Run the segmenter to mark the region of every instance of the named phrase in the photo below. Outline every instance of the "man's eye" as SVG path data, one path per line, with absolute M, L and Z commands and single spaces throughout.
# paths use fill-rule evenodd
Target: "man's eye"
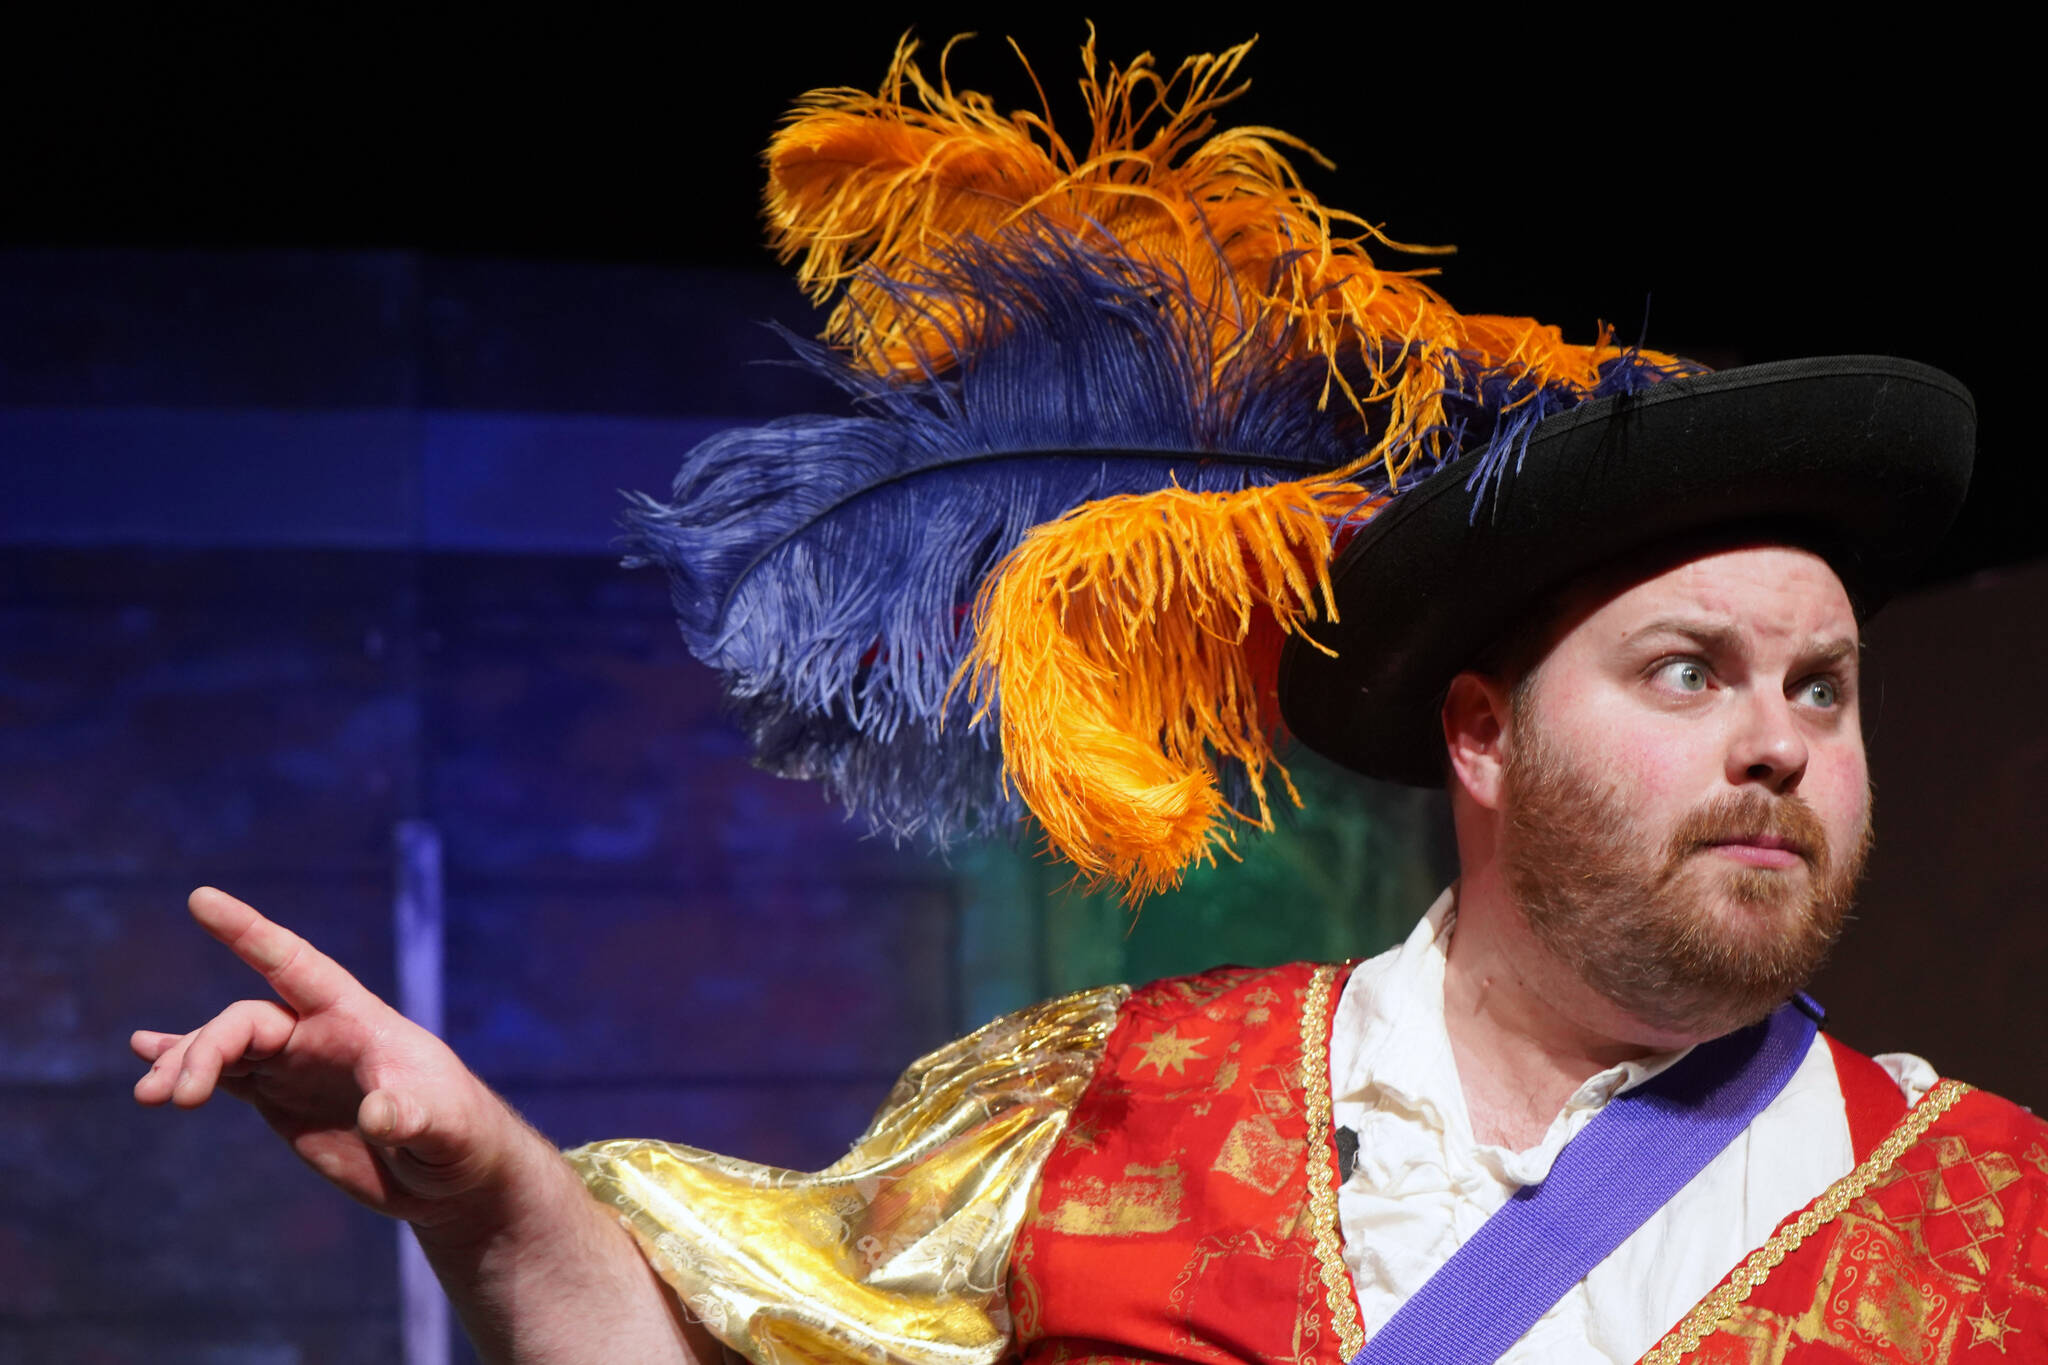
M 1668 684 L 1683 692 L 1702 692 L 1707 688 L 1708 677 L 1704 667 L 1697 662 L 1685 660 L 1672 660 L 1663 665 L 1660 671 Z
M 1839 701 L 1839 691 L 1837 685 L 1831 680 L 1823 678 L 1809 679 L 1803 686 L 1803 698 L 1809 704 L 1819 708 L 1828 709 L 1835 707 Z

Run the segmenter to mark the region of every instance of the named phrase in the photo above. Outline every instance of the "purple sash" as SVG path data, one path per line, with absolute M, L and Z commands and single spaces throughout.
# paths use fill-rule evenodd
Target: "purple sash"
M 1703 1169 L 1780 1093 L 1806 1055 L 1815 1034 L 1820 1008 L 1803 994 L 1758 1024 L 1700 1045 L 1665 1072 L 1615 1099 L 1563 1148 L 1544 1182 L 1519 1189 L 1362 1348 L 1349 1365 L 1491 1365 L 1580 1280 Z

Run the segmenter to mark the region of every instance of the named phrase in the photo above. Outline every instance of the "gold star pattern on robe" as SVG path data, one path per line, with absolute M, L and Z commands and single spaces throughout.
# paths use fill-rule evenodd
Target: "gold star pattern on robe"
M 1192 1060 L 1207 1060 L 1206 1055 L 1196 1051 L 1196 1047 L 1207 1040 L 1201 1037 L 1179 1038 L 1177 1025 L 1162 1031 L 1155 1031 L 1150 1038 L 1140 1045 L 1138 1050 L 1143 1054 L 1135 1069 L 1140 1072 L 1147 1064 L 1156 1067 L 1160 1076 L 1164 1076 L 1169 1065 L 1177 1075 L 1185 1076 L 1185 1062 Z
M 1097 1151 L 1099 1141 L 1102 1135 L 1100 1126 L 1092 1120 L 1085 1120 L 1071 1126 L 1065 1134 L 1061 1144 L 1061 1151 L 1081 1150 L 1091 1152 Z
M 1986 1305 L 1976 1316 L 1964 1318 L 1975 1334 L 1972 1345 L 1993 1344 L 2003 1355 L 2006 1351 L 2003 1342 L 2005 1336 L 2020 1329 L 2007 1325 L 2010 1308 L 1994 1314 Z

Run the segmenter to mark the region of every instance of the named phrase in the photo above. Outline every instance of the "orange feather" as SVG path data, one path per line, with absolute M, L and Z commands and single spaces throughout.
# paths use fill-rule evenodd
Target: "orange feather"
M 1257 126 L 1215 131 L 1215 113 L 1247 88 L 1232 83 L 1251 43 L 1188 59 L 1166 76 L 1143 54 L 1126 67 L 1099 68 L 1092 31 L 1082 50 L 1081 88 L 1091 123 L 1085 153 L 1077 155 L 1042 112 L 1001 113 L 985 95 L 952 89 L 943 58 L 936 84 L 919 69 L 914 40 L 900 43 L 880 91 L 829 88 L 806 95 L 770 145 L 766 212 L 772 244 L 816 300 L 838 299 L 825 333 L 879 373 L 920 374 L 949 367 L 955 338 L 974 335 L 980 311 L 965 294 L 906 307 L 886 281 L 944 281 L 946 249 L 967 239 L 1000 244 L 1008 234 L 1062 233 L 1153 267 L 1166 266 L 1187 280 L 1214 334 L 1207 353 L 1226 358 L 1246 332 L 1280 325 L 1304 352 L 1329 360 L 1331 382 L 1354 405 L 1385 403 L 1382 441 L 1359 460 L 1387 459 L 1389 476 L 1401 474 L 1414 455 L 1405 438 L 1441 420 L 1441 361 L 1452 352 L 1531 372 L 1539 379 L 1589 384 L 1598 364 L 1618 353 L 1603 336 L 1591 346 L 1569 346 L 1555 330 L 1526 319 L 1462 316 L 1421 280 L 1433 270 L 1383 270 L 1366 253 L 1369 244 L 1407 252 L 1440 250 L 1398 245 L 1365 220 L 1324 206 L 1304 187 L 1287 151 L 1323 158 L 1289 134 Z M 1345 355 L 1359 357 L 1370 383 L 1359 393 L 1337 367 Z

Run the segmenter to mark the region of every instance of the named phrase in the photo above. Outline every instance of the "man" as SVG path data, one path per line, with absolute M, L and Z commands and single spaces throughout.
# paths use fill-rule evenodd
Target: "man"
M 1442 1030 L 1463 1086 L 1439 1087 L 1435 1102 L 1468 1111 L 1440 1122 L 1440 1153 L 1473 1172 L 1492 1160 L 1544 1161 L 1608 1091 L 1668 1061 L 1670 1050 L 1715 1035 L 1803 976 L 1839 919 L 1869 814 L 1855 691 L 1855 619 L 1838 579 L 1806 550 L 1747 545 L 1691 560 L 1580 610 L 1520 688 L 1469 672 L 1453 681 L 1445 707 L 1463 866 L 1453 935 L 1434 915 L 1425 952 L 1440 955 Z M 193 912 L 269 978 L 288 1007 L 242 1003 L 188 1040 L 143 1034 L 137 1044 L 168 1062 L 145 1078 L 139 1097 L 202 1103 L 223 1057 L 234 1056 L 228 1089 L 253 1100 L 314 1166 L 374 1207 L 412 1220 L 452 1288 L 481 1347 L 510 1359 L 663 1359 L 707 1343 L 667 1311 L 638 1254 L 538 1136 L 525 1129 L 434 1040 L 408 1026 L 311 949 L 215 891 L 194 893 Z M 1696 1180 L 1641 1248 L 1616 1260 L 1622 1302 L 1633 1288 L 1659 1331 L 1711 1288 L 1721 1272 L 1865 1154 L 1853 1142 L 1834 1055 L 1819 1042 L 1740 1156 Z M 1619 895 L 1656 887 L 1668 926 L 1641 923 L 1641 901 L 1550 903 L 1559 913 L 1637 914 L 1630 924 L 1533 922 L 1519 907 L 1558 893 L 1542 881 L 1598 867 Z M 1709 985 L 1689 963 L 1652 961 L 1623 935 L 1663 932 L 1671 953 L 1735 951 L 1753 972 Z M 1602 968 L 1571 955 L 1625 953 L 1635 976 L 1593 985 Z M 1500 1172 L 1485 1190 L 1449 1198 L 1451 1220 L 1506 1193 Z M 1601 803 L 1626 796 L 1629 811 L 1664 813 L 1603 828 Z M 1904 1067 L 1897 1108 L 1928 1087 L 1925 1075 Z M 1547 846 L 1518 848 L 1515 815 L 1532 824 Z M 1775 1180 L 1730 1218 L 1719 1201 Z M 1362 1151 L 1372 1147 L 1370 1118 L 1358 1122 Z M 1689 1261 L 1695 1283 L 1683 1284 L 1672 1261 Z M 511 1345 L 530 1317 L 546 1326 Z M 1683 842 L 1642 834 L 1687 828 Z M 1421 1218 L 1393 1207 L 1393 1227 Z M 1382 1284 L 1381 1299 L 1417 1287 Z
M 1462 876 L 1400 949 L 1353 969 L 1303 965 L 1080 993 L 1006 1019 L 918 1063 L 844 1162 L 801 1178 L 650 1141 L 598 1144 L 564 1162 L 458 1062 L 303 941 L 217 890 L 194 892 L 194 916 L 265 976 L 283 1003 L 242 1001 L 191 1035 L 136 1034 L 143 1103 L 201 1104 L 219 1087 L 248 1100 L 321 1173 L 369 1206 L 411 1221 L 486 1359 L 708 1361 L 723 1342 L 758 1360 L 1043 1358 L 1404 1359 L 1934 1359 L 2039 1346 L 2048 1330 L 2042 1125 L 1902 1058 L 1880 1066 L 1814 1034 L 1810 1012 L 1786 1004 L 1838 932 L 1870 822 L 1857 686 L 1858 625 L 1950 518 L 1966 481 L 1973 423 L 1967 394 L 1923 366 L 1855 358 L 1707 374 L 1616 347 L 1569 348 L 1526 320 L 1461 318 L 1345 241 L 1311 249 L 1328 217 L 1243 133 L 1188 148 L 1241 52 L 1197 61 L 1160 137 L 1075 165 L 917 77 L 903 54 L 894 98 L 833 96 L 778 138 L 770 212 L 814 279 L 846 283 L 845 359 L 812 356 L 870 403 L 869 414 L 730 434 L 693 453 L 673 504 L 641 504 L 638 552 L 675 572 L 686 637 L 729 676 L 763 752 L 901 826 L 989 821 L 1008 809 L 959 708 L 995 708 L 1005 770 L 1063 851 L 1086 870 L 1157 886 L 1229 828 L 1211 754 L 1263 808 L 1269 763 L 1258 615 L 1291 639 L 1272 667 L 1289 728 L 1362 772 L 1451 787 Z M 1097 88 L 1104 111 L 1149 88 L 1141 65 Z M 800 490 L 764 498 L 767 459 Z M 918 517 L 886 499 L 937 486 Z M 1008 170 L 957 154 L 969 133 Z M 967 464 L 1008 482 L 956 487 Z M 1457 450 L 1433 479 L 1399 474 Z

